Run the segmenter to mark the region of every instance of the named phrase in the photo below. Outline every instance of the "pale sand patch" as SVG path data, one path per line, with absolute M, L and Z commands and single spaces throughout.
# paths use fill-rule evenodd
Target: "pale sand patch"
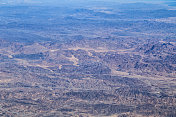
M 87 51 L 88 52 L 88 56 L 94 57 L 93 56 L 93 54 L 91 52 Z
M 147 76 L 143 75 L 131 74 L 127 72 L 116 71 L 115 69 L 111 69 L 111 74 L 115 76 L 119 76 L 133 78 L 142 78 L 146 79 L 147 77 L 147 79 L 160 80 L 166 80 L 171 79 L 169 80 L 174 79 L 175 79 L 175 78 L 171 76 L 172 77 L 161 76 L 157 75 L 153 76 Z
M 54 72 L 52 70 L 47 67 L 52 67 L 50 66 L 38 64 L 31 64 L 26 60 L 20 59 L 16 59 L 14 60 L 18 60 L 17 61 L 19 64 L 25 66 L 23 67 L 31 66 L 36 67 L 40 67 L 44 69 L 46 69 L 52 72 Z
M 41 65 L 37 64 L 39 65 L 31 65 L 29 66 L 40 67 L 42 68 L 50 71 L 53 72 L 52 70 L 47 67 L 51 67 L 49 66 Z
M 166 43 L 166 41 L 158 41 L 161 43 Z
M 163 44 L 165 43 L 169 43 L 175 45 L 176 45 L 176 42 L 170 42 L 162 41 L 158 41 Z
M 70 57 L 66 57 L 70 60 L 68 61 L 72 61 L 74 66 L 78 66 L 78 63 L 79 59 L 78 59 L 73 55 Z
M 131 53 L 135 53 L 133 52 L 132 51 L 136 48 L 133 48 L 129 49 L 120 49 L 115 51 L 119 54 Z
M 172 44 L 176 46 L 176 42 L 169 42 Z
M 13 58 L 13 56 L 12 55 L 8 55 L 9 58 Z
M 167 18 L 163 18 L 151 20 L 154 21 L 160 22 L 171 23 L 176 23 L 176 17 L 171 17 Z
M 59 69 L 62 69 L 62 65 L 59 65 Z
M 12 81 L 12 79 L 0 79 L 0 83 L 8 83 Z
M 113 75 L 117 75 L 128 76 L 130 74 L 126 72 L 117 71 L 113 69 L 111 69 L 111 74 Z
M 115 50 L 109 50 L 105 48 L 100 47 L 96 49 L 92 48 L 88 48 L 78 47 L 74 47 L 72 48 L 68 48 L 68 50 L 75 50 L 76 51 L 80 49 L 81 50 L 90 51 L 101 52 L 105 52 L 114 51 L 115 53 Z
M 18 59 L 13 59 L 15 60 L 21 65 L 28 66 L 30 64 L 26 61 L 28 60 Z
M 7 49 L 9 48 L 4 48 L 6 49 L 0 49 L 0 54 L 2 54 L 8 56 L 9 58 L 13 58 L 12 54 L 13 56 L 13 54 L 14 53 L 9 50 Z
M 58 49 L 57 49 L 48 50 L 51 52 L 55 52 L 60 50 Z
M 32 54 L 42 52 L 46 52 L 49 50 L 47 48 L 42 45 L 38 44 L 40 43 L 35 43 L 35 44 L 27 46 L 24 46 L 22 52 L 25 54 Z
M 120 54 L 121 53 L 132 53 L 130 52 L 136 48 L 127 49 L 123 49 L 113 50 L 106 49 L 108 48 L 98 47 L 97 49 L 91 48 L 75 47 L 71 48 L 68 48 L 68 50 L 75 50 L 76 51 L 80 49 L 80 50 L 84 50 L 87 51 L 90 56 L 92 56 L 92 53 L 89 51 L 100 52 L 116 52 Z

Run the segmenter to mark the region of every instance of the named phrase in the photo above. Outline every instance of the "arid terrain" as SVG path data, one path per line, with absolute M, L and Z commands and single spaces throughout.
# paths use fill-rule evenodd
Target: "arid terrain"
M 14 4 L 12 1 L 8 3 L 4 0 L 0 6 L 0 116 L 5 117 L 100 117 L 144 117 L 176 117 L 176 17 L 175 2 L 171 1 L 165 2 L 140 2 L 136 1 L 127 3 L 121 2 L 94 1 L 67 3 L 63 4 L 59 3 L 54 5 L 49 2 L 46 4 L 39 4 L 34 2 Z

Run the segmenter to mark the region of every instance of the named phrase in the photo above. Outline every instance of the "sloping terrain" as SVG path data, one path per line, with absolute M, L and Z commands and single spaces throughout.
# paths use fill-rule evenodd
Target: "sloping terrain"
M 176 40 L 175 36 L 176 26 L 175 22 L 167 22 L 176 17 L 174 8 L 163 4 L 139 3 L 118 4 L 111 3 L 98 7 L 86 2 L 86 7 L 74 6 L 67 7 L 22 5 L 18 6 L 14 5 L 0 5 L 1 10 L 0 15 L 1 20 L 0 25 L 0 116 L 21 117 L 60 117 L 64 116 L 68 117 L 73 116 L 86 117 L 92 116 L 139 117 L 143 116 L 150 117 L 174 117 L 176 113 Z

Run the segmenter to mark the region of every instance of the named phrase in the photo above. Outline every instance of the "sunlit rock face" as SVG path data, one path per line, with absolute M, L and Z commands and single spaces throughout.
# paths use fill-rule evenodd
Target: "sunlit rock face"
M 85 1 L 81 0 L 6 0 L 0 0 L 0 116 L 23 117 L 21 116 L 39 117 L 54 116 L 52 117 L 73 116 L 87 117 L 95 116 L 136 117 L 147 116 L 168 117 L 174 117 L 176 108 L 176 26 L 176 10 L 174 1 L 150 0 L 122 0 L 89 0 Z

